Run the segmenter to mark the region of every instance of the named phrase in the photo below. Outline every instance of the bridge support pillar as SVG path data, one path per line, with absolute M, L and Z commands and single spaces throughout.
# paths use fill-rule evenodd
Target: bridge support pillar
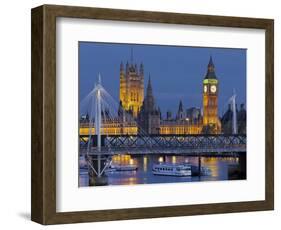
M 98 177 L 95 175 L 91 176 L 89 178 L 89 185 L 92 186 L 99 186 L 108 185 L 108 180 L 107 176 L 103 175 L 105 176 Z
M 107 161 L 107 158 L 105 157 L 96 156 L 92 156 L 90 160 L 91 161 L 91 165 L 94 169 L 93 170 L 90 166 L 89 169 L 89 184 L 92 186 L 98 186 L 107 185 L 108 183 L 108 178 L 103 170 Z M 102 168 L 99 167 L 103 166 L 102 167 Z

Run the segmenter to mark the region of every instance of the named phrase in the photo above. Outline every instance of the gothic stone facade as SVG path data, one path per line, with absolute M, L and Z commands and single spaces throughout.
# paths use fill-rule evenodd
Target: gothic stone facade
M 143 103 L 144 97 L 144 67 L 142 63 L 141 62 L 140 66 L 138 70 L 138 65 L 131 62 L 130 64 L 127 62 L 125 70 L 123 64 L 121 61 L 120 68 L 120 82 L 119 95 L 119 99 L 122 104 L 123 108 L 128 112 L 132 113 L 135 118 L 136 118 L 138 114 Z

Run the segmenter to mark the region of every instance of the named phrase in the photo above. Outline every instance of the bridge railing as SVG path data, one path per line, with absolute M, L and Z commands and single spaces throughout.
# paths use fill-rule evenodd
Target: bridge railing
M 225 149 L 225 151 L 231 151 L 231 149 L 246 149 L 246 135 L 225 135 L 221 134 L 217 135 L 205 135 L 151 135 L 146 137 L 138 135 L 124 135 L 118 136 L 114 135 L 110 136 L 102 136 L 102 146 L 105 151 L 107 149 L 112 151 L 127 150 L 145 149 L 145 148 L 154 150 L 173 149 L 177 149 L 181 148 L 189 150 L 194 149 L 210 149 L 208 150 L 217 149 Z M 92 151 L 95 151 L 96 147 L 95 136 L 93 136 L 93 140 Z

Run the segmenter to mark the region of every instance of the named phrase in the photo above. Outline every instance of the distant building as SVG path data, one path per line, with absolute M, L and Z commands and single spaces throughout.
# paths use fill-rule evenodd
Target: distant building
M 196 111 L 198 111 L 198 109 L 194 108 L 190 108 L 186 110 L 184 109 L 182 101 L 180 101 L 178 111 L 175 118 L 172 118 L 172 114 L 171 113 L 167 113 L 167 119 L 165 120 L 161 120 L 160 130 L 160 134 L 178 134 L 182 135 L 187 134 L 200 134 L 202 130 L 202 117 L 200 114 L 200 110 L 199 108 L 199 114 L 200 115 L 196 116 Z
M 121 61 L 120 67 L 119 106 L 117 117 L 115 117 L 106 110 L 102 114 L 103 118 L 101 132 L 105 135 L 136 135 L 141 133 L 152 134 L 161 134 L 165 135 L 178 134 L 182 135 L 189 134 L 209 134 L 232 133 L 232 112 L 230 107 L 220 120 L 218 114 L 218 102 L 219 82 L 215 73 L 215 67 L 211 56 L 209 61 L 206 74 L 203 80 L 203 108 L 192 107 L 185 109 L 182 100 L 180 100 L 177 112 L 173 115 L 168 109 L 166 116 L 162 116 L 160 108 L 156 106 L 156 102 L 153 93 L 150 75 L 145 95 L 144 92 L 144 67 L 142 62 L 139 67 L 133 63 L 133 56 L 130 63 L 127 62 L 125 69 Z M 246 110 L 242 104 L 237 114 L 238 133 L 246 133 Z M 89 115 L 82 115 L 80 121 L 80 134 L 85 135 L 89 133 Z M 94 135 L 94 125 L 91 130 Z
M 233 132 L 233 110 L 231 104 L 230 106 L 229 104 L 228 109 L 223 115 L 221 119 L 222 127 L 222 133 L 227 134 L 232 134 Z M 237 126 L 238 134 L 246 134 L 246 111 L 243 104 L 240 105 L 240 110 L 237 109 L 237 105 L 236 107 L 237 121 Z
M 201 109 L 200 108 L 192 107 L 186 110 L 186 119 L 187 117 L 190 121 L 195 122 L 200 122 L 202 119 Z
M 138 118 L 140 127 L 148 134 L 159 134 L 160 130 L 160 119 L 161 113 L 159 108 L 156 108 L 155 102 L 153 94 L 150 76 L 149 75 L 148 87 L 147 85 L 146 95 L 144 99 L 143 104 L 140 111 L 139 116 Z M 142 131 L 141 129 L 140 132 Z

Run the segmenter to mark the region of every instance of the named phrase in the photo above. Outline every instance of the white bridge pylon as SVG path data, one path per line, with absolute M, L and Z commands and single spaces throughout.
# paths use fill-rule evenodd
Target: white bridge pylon
M 97 146 L 98 150 L 97 163 L 98 164 L 97 175 L 99 177 L 101 176 L 106 167 L 106 164 L 104 167 L 102 171 L 101 170 L 101 124 L 102 120 L 101 109 L 101 92 L 102 88 L 101 83 L 101 76 L 99 73 L 98 78 L 98 82 L 95 87 L 96 95 L 96 107 L 95 112 L 96 110 L 95 117 L 95 133 L 97 137 Z M 89 132 L 91 132 L 91 129 L 89 129 Z
M 233 90 L 233 94 L 230 98 L 229 101 L 230 103 L 233 116 L 232 117 L 232 134 L 236 134 L 238 133 L 237 122 L 237 115 L 236 100 L 236 96 L 235 89 Z
M 96 176 L 100 177 L 111 163 L 111 157 L 105 156 L 102 150 L 101 135 L 102 137 L 102 128 L 106 123 L 113 124 L 116 122 L 120 122 L 119 117 L 121 111 L 122 117 L 122 121 L 124 124 L 133 122 L 137 127 L 139 136 L 147 138 L 147 149 L 150 149 L 152 153 L 160 153 L 159 151 L 151 148 L 150 146 L 156 142 L 156 141 L 149 136 L 138 124 L 137 120 L 129 113 L 122 108 L 120 108 L 119 104 L 114 99 L 105 89 L 102 85 L 101 80 L 101 74 L 98 75 L 98 80 L 94 87 L 88 95 L 81 101 L 80 106 L 80 110 L 89 113 L 89 137 L 87 145 L 87 149 L 86 154 L 84 153 L 85 158 L 88 164 L 88 168 L 92 170 Z M 92 127 L 95 127 L 95 134 L 97 138 L 97 144 L 96 148 L 91 147 L 92 137 Z M 128 148 L 124 148 L 124 153 L 128 153 L 130 149 Z M 109 155 L 115 155 L 111 151 L 111 149 L 108 149 Z M 91 154 L 94 150 L 95 159 L 92 154 Z
M 88 169 L 92 169 L 91 170 L 97 177 L 101 177 L 108 166 L 110 165 L 111 161 L 109 158 L 102 157 L 101 148 L 101 137 L 102 115 L 102 95 L 105 91 L 101 84 L 101 76 L 99 73 L 98 77 L 98 81 L 95 85 L 94 89 L 82 100 L 81 105 L 82 107 L 86 102 L 87 108 L 88 106 L 87 110 L 90 109 L 89 120 L 89 136 L 86 154 L 85 158 L 88 165 Z M 97 157 L 94 159 L 89 156 L 91 149 L 92 132 L 93 122 L 95 126 L 95 134 L 97 137 Z M 97 162 L 94 165 L 93 162 Z M 102 162 L 104 163 L 102 166 Z

